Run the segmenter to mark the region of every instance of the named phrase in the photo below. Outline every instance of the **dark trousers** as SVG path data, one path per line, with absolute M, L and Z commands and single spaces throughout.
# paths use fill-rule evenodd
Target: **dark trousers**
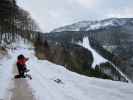
M 20 76 L 24 76 L 25 69 L 24 65 L 18 64 L 17 65 L 18 72 Z

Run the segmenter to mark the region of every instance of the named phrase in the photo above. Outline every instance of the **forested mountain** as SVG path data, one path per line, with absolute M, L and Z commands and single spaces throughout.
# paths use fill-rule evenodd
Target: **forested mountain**
M 132 75 L 133 69 L 133 62 L 132 64 L 133 55 L 132 57 L 133 52 L 132 47 L 133 49 L 133 44 L 132 46 L 133 40 L 132 42 L 133 36 L 133 18 L 109 18 L 111 19 L 107 19 L 99 21 L 83 21 L 69 25 L 53 30 L 48 37 L 53 38 L 53 40 L 56 40 L 64 42 L 70 42 L 76 44 L 81 41 L 81 43 L 84 37 L 88 37 L 91 45 L 97 52 L 110 61 L 117 65 L 118 68 L 123 72 L 132 80 L 133 80 L 133 73 Z M 94 28 L 89 28 L 92 27 Z M 90 30 L 85 30 L 88 29 Z M 94 27 L 95 25 L 95 29 Z

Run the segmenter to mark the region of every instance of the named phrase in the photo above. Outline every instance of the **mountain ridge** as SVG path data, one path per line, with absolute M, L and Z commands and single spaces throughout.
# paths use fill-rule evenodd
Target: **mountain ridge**
M 106 19 L 93 21 L 89 20 L 91 21 L 81 21 L 68 25 L 63 26 L 55 29 L 50 32 L 55 32 L 70 31 L 87 31 L 92 30 L 101 29 L 109 27 L 115 27 L 122 26 L 128 24 L 132 24 L 133 26 L 133 18 L 110 18 Z

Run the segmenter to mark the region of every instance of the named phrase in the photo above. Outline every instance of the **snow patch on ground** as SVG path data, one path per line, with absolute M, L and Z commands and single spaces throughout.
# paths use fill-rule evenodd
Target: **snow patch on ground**
M 104 58 L 93 49 L 90 44 L 88 37 L 84 37 L 83 40 L 83 42 L 79 42 L 78 44 L 82 46 L 91 51 L 94 59 L 92 66 L 94 69 L 95 67 L 95 66 L 100 64 L 103 63 L 107 62 L 109 61 Z

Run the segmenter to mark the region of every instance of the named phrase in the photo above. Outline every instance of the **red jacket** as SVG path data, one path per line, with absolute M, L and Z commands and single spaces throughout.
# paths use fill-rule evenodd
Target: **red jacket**
M 26 65 L 26 63 L 28 60 L 28 58 L 24 58 L 24 59 L 17 60 L 17 64 Z

